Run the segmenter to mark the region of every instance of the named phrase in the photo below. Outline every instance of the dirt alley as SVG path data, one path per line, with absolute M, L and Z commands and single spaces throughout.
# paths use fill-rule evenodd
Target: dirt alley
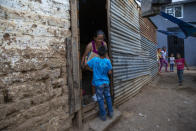
M 120 121 L 113 125 L 108 131 L 196 131 L 196 70 L 192 70 L 190 71 L 185 71 L 184 76 L 184 83 L 182 87 L 183 88 L 179 88 L 177 81 L 177 77 L 176 72 L 172 73 L 163 73 L 158 77 L 150 84 L 146 87 L 137 95 L 119 107 L 119 109 L 122 113 L 122 117 L 121 117 Z

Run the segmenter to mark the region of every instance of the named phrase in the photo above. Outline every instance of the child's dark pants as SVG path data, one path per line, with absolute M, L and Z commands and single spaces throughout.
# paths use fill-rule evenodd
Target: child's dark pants
M 170 64 L 170 71 L 173 72 L 174 70 L 174 64 Z
M 183 71 L 185 70 L 177 70 L 177 72 L 179 83 L 182 83 L 183 81 Z

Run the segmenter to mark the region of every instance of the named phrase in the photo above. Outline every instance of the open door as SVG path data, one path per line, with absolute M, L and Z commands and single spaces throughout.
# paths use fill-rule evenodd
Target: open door
M 79 3 L 79 26 L 80 32 L 79 30 L 80 44 L 80 55 L 82 59 L 82 57 L 87 45 L 93 40 L 93 36 L 96 31 L 98 30 L 102 30 L 105 34 L 105 42 L 108 44 L 108 19 L 107 15 L 108 11 L 107 4 L 107 0 L 80 0 Z M 93 101 L 92 96 L 93 95 L 92 88 L 93 88 L 91 82 L 92 84 L 92 72 L 87 70 L 81 70 L 82 73 L 80 77 L 81 81 L 82 97 L 82 104 L 84 120 L 89 113 L 93 114 L 92 113 L 93 111 L 96 113 L 95 109 L 96 110 L 97 103 Z M 109 45 L 106 46 L 108 46 L 108 49 L 110 49 Z
M 179 38 L 175 36 L 168 36 L 168 56 L 171 56 L 171 54 L 174 54 L 175 58 L 178 52 L 179 54 L 180 52 L 181 57 L 184 58 L 184 39 Z

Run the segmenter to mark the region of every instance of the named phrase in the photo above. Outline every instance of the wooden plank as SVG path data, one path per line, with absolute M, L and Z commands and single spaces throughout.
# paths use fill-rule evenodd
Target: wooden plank
M 79 70 L 80 72 L 79 65 L 79 54 L 78 49 L 79 51 L 78 33 L 78 29 L 77 24 L 78 26 L 77 8 L 77 0 L 70 0 L 71 8 L 71 32 L 72 30 L 71 44 L 70 48 L 67 51 L 71 53 L 70 56 L 71 54 L 70 62 L 72 62 L 72 68 L 70 66 L 70 69 L 72 69 L 72 74 L 71 76 L 67 76 L 69 77 L 73 77 L 73 94 L 72 98 L 74 105 L 74 109 L 70 112 L 75 112 L 81 109 L 81 101 L 80 84 L 80 77 Z
M 82 110 L 83 112 L 84 113 L 88 112 L 94 109 L 95 107 L 96 109 L 97 103 L 98 102 L 93 102 L 89 104 L 85 106 L 84 106 Z
M 83 118 L 83 122 L 87 122 L 93 119 L 98 116 L 99 111 L 97 110 L 93 110 L 87 113 L 84 113 Z
M 74 111 L 74 106 L 75 108 L 73 94 L 74 93 L 73 90 L 73 77 L 72 73 L 73 74 L 72 72 L 73 68 L 72 70 L 73 65 L 72 67 L 73 62 L 72 62 L 71 47 L 71 38 L 72 37 L 66 39 L 66 49 L 67 53 L 66 51 L 67 63 L 67 67 L 66 65 L 67 69 L 67 79 L 69 91 L 69 112 L 71 115 Z
M 80 129 L 82 126 L 82 110 L 79 110 L 76 115 L 76 126 Z
M 80 84 L 80 77 L 79 58 L 79 50 L 78 25 L 78 12 L 77 8 L 78 2 L 77 0 L 70 0 L 71 12 L 71 30 L 72 34 L 71 35 L 71 42 L 69 39 L 67 42 L 67 69 L 68 75 L 67 75 L 69 90 L 69 98 L 70 114 L 73 114 L 73 112 L 76 116 L 74 121 L 75 121 L 77 127 L 81 129 L 82 123 L 81 99 Z

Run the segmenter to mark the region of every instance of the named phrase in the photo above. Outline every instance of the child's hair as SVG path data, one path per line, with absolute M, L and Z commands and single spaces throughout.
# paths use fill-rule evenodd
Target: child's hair
M 98 50 L 98 51 L 99 56 L 103 56 L 102 57 L 106 55 L 107 50 L 105 46 L 101 46 Z
M 164 46 L 163 45 L 162 50 L 165 50 L 167 48 Z
M 177 58 L 179 56 L 181 59 L 181 54 L 179 53 L 177 53 Z

